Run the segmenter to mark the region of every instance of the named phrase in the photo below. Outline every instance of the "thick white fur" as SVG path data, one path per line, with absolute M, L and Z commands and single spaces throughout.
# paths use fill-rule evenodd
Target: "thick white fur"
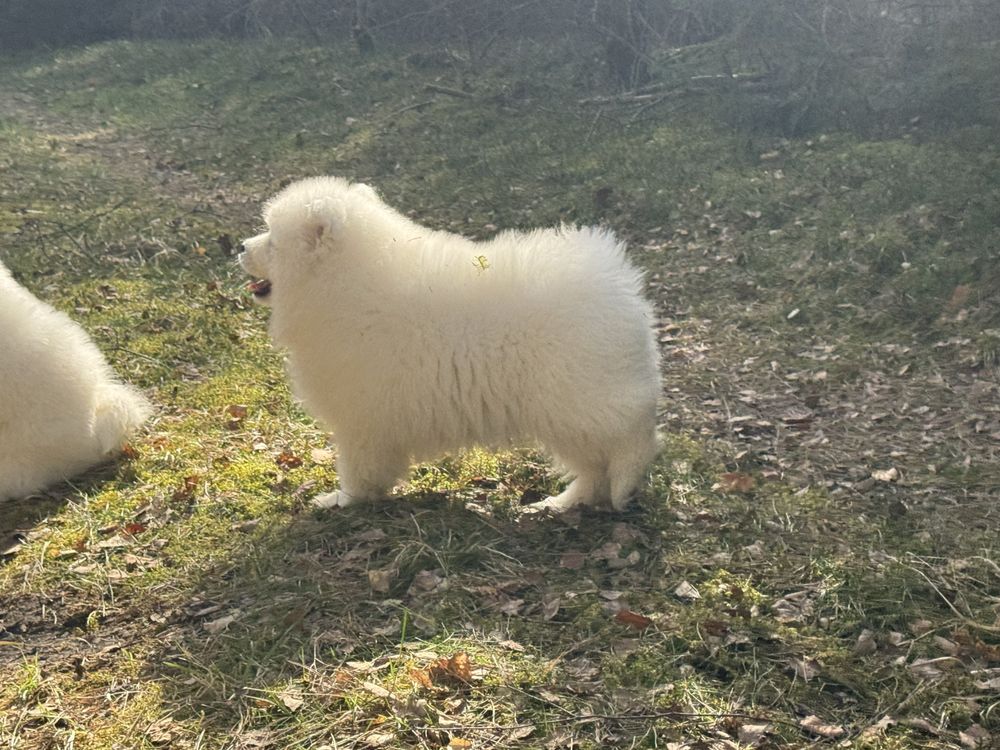
M 32 295 L 12 278 L 7 268 L 0 264 L 0 500 L 25 496 L 59 480 L 67 479 L 102 461 L 121 448 L 127 437 L 146 420 L 151 411 L 148 401 L 135 390 L 119 382 L 96 346 L 77 323 Z
M 293 389 L 307 409 L 335 432 L 341 490 L 316 499 L 323 507 L 384 495 L 415 461 L 428 460 L 462 447 L 541 443 L 574 479 L 563 493 L 543 503 L 553 509 L 608 502 L 621 509 L 642 479 L 657 450 L 655 408 L 660 386 L 651 306 L 641 297 L 641 274 L 624 258 L 623 247 L 608 230 L 566 228 L 503 233 L 485 243 L 422 227 L 384 204 L 370 187 L 330 176 L 294 182 L 269 202 L 263 214 L 269 230 L 246 241 L 240 261 L 247 273 L 270 281 L 270 332 L 275 343 L 286 350 Z

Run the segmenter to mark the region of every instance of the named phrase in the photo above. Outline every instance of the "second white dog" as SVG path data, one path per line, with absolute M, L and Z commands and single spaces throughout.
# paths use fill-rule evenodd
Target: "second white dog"
M 5 266 L 0 263 L 0 500 L 25 496 L 59 480 L 67 479 L 108 458 L 145 420 L 152 410 L 142 394 L 119 382 L 99 350 L 77 323 L 32 295 L 12 278 Z
M 263 214 L 268 231 L 245 241 L 240 264 L 257 280 L 250 285 L 256 299 L 271 306 L 270 332 L 275 343 L 286 350 L 293 389 L 309 411 L 333 430 L 338 445 L 340 490 L 316 499 L 324 507 L 385 495 L 413 461 L 428 460 L 462 447 L 541 443 L 574 479 L 563 493 L 542 503 L 558 511 L 582 503 L 624 507 L 657 452 L 656 406 L 660 385 L 651 306 L 641 297 L 642 276 L 626 259 L 622 246 L 610 232 L 594 228 L 505 232 L 484 243 L 419 226 L 383 203 L 370 187 L 327 176 L 293 183 L 269 202 Z

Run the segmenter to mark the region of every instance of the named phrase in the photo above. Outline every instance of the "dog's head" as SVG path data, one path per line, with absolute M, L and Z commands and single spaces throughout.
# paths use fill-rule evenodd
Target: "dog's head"
M 275 295 L 294 294 L 302 288 L 298 278 L 315 273 L 320 256 L 335 251 L 343 235 L 351 204 L 359 200 L 380 202 L 375 190 L 361 183 L 352 184 L 337 177 L 319 177 L 292 183 L 268 202 L 263 213 L 266 231 L 242 242 L 238 260 L 242 268 L 255 279 L 247 285 L 256 302 L 271 305 Z

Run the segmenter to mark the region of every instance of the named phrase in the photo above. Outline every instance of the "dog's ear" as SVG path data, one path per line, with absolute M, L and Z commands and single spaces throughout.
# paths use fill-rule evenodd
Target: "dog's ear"
M 307 220 L 305 230 L 308 234 L 308 239 L 312 247 L 317 247 L 337 235 L 346 222 L 346 211 L 342 201 L 329 198 L 320 198 L 314 200 L 307 205 Z

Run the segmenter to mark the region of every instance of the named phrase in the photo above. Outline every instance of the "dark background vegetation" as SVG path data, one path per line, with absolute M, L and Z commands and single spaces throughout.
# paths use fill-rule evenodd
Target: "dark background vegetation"
M 75 44 L 116 38 L 259 37 L 296 35 L 309 44 L 330 43 L 353 35 L 362 53 L 384 44 L 434 45 L 473 64 L 520 39 L 564 41 L 584 73 L 598 84 L 632 90 L 655 84 L 676 93 L 724 93 L 724 117 L 743 128 L 798 135 L 832 127 L 847 128 L 870 135 L 901 127 L 919 117 L 927 125 L 998 124 L 1000 115 L 1000 5 L 992 0 L 754 0 L 399 0 L 8 0 L 0 10 L 0 43 L 6 48 Z

